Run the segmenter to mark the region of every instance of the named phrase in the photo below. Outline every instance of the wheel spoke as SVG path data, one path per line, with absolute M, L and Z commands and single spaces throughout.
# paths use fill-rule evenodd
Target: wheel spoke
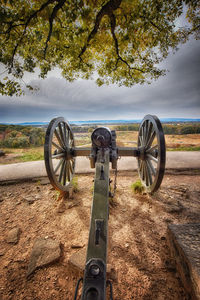
M 71 174 L 73 174 L 72 162 L 70 160 L 69 162 L 69 166 Z
M 139 173 L 141 173 L 142 164 L 140 159 L 139 161 L 138 159 L 139 167 Z
M 149 120 L 148 132 L 147 133 L 146 144 L 146 146 L 151 136 L 153 127 L 153 125 Z
M 75 161 L 73 157 L 71 161 L 72 161 L 72 167 L 74 173 L 75 164 Z
M 145 122 L 142 127 L 142 131 L 143 141 L 143 147 L 145 144 Z
M 61 158 L 65 156 L 65 153 L 57 153 L 59 154 L 54 154 L 52 155 L 52 159 L 59 158 Z
M 146 145 L 146 148 L 149 148 L 151 146 L 156 135 L 156 133 L 154 130 L 151 136 Z
M 139 136 L 140 145 L 138 146 L 142 146 L 142 136 Z
M 54 171 L 55 175 L 56 173 L 60 167 L 62 163 L 64 160 L 64 158 L 62 158 L 57 165 Z
M 147 154 L 147 157 L 157 163 L 158 163 L 158 159 L 151 155 L 152 154 Z
M 71 179 L 70 174 L 69 166 L 69 162 L 67 162 L 67 173 L 68 181 L 70 182 Z
M 63 185 L 66 185 L 66 172 L 67 164 L 65 159 L 65 163 L 63 175 Z
M 146 143 L 147 131 L 147 121 L 145 121 L 144 124 L 144 145 L 143 145 L 144 147 Z
M 53 145 L 58 149 L 61 151 L 64 151 L 64 149 L 62 148 L 54 142 L 52 140 L 52 145 Z
M 147 187 L 149 185 L 149 181 L 147 169 L 146 163 L 144 160 L 144 173 L 145 177 L 144 180 Z
M 153 155 L 153 150 L 157 149 L 158 148 L 158 144 L 157 144 L 153 146 L 146 151 L 146 153 L 149 153 Z
M 64 136 L 62 128 L 61 123 L 59 123 L 58 126 L 61 139 L 62 143 L 65 147 L 64 148 L 66 147 L 65 142 Z
M 68 128 L 68 146 L 71 147 L 72 147 L 73 139 L 73 137 L 71 132 Z
M 57 139 L 59 143 L 62 148 L 66 148 L 65 147 L 56 129 L 55 130 L 54 132 Z
M 148 132 L 149 124 L 148 120 L 146 120 L 145 125 L 145 134 L 144 147 L 147 143 L 148 139 Z
M 148 175 L 149 185 L 152 185 L 152 179 L 151 168 L 149 166 L 148 160 L 146 160 L 146 164 L 147 170 Z
M 144 171 L 144 163 L 145 162 L 141 161 L 141 176 L 143 181 L 145 176 Z
M 145 139 L 144 138 L 144 126 L 142 126 L 142 146 L 144 146 Z
M 151 161 L 152 160 L 147 159 L 147 163 L 149 167 L 150 168 L 153 175 L 155 176 L 156 175 L 156 171 Z
M 63 160 L 60 173 L 59 176 L 58 182 L 59 181 L 61 183 L 64 171 L 65 161 L 66 160 Z
M 67 136 L 66 127 L 66 123 L 63 123 L 64 134 L 63 132 L 64 137 L 65 145 L 68 146 L 67 143 Z

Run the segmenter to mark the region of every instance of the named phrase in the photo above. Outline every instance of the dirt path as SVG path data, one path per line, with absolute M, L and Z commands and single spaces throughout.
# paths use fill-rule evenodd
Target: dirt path
M 34 182 L 0 186 L 0 284 L 0 300 L 15 299 L 33 300 L 54 299 L 73 299 L 75 287 L 79 274 L 69 265 L 68 258 L 78 250 L 70 247 L 75 244 L 86 247 L 88 236 L 93 179 L 93 175 L 78 175 L 79 192 L 74 195 L 74 199 L 65 202 L 66 209 L 61 213 L 57 212 L 60 205 L 57 193 L 48 185 L 41 185 L 39 181 Z M 162 187 L 155 196 L 142 195 L 134 195 L 130 187 L 131 183 L 137 179 L 137 174 L 133 172 L 120 172 L 118 178 L 118 186 L 115 201 L 115 206 L 111 207 L 109 222 L 109 238 L 108 261 L 113 271 L 109 275 L 113 283 L 114 296 L 115 300 L 145 299 L 190 300 L 185 293 L 176 270 L 167 245 L 167 224 L 172 223 L 178 224 L 199 222 L 200 212 L 200 175 L 165 175 Z M 36 237 L 48 237 L 58 240 L 62 243 L 62 256 L 59 262 L 38 270 L 27 281 L 26 276 L 31 251 Z M 19 242 L 15 245 L 8 244 L 5 240 L 7 233 L 16 226 L 20 227 L 21 231 Z

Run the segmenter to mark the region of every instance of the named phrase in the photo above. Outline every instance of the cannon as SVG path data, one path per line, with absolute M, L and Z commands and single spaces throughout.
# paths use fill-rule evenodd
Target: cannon
M 117 173 L 117 163 L 119 158 L 125 156 L 136 157 L 138 164 L 138 173 L 141 181 L 147 192 L 151 194 L 157 191 L 161 184 L 164 175 L 166 158 L 165 139 L 161 123 L 157 117 L 153 115 L 146 115 L 140 124 L 138 134 L 137 147 L 118 147 L 116 141 L 116 135 L 115 131 L 105 127 L 98 127 L 92 132 L 91 137 L 92 146 L 88 148 L 80 147 L 76 147 L 72 130 L 68 122 L 62 117 L 55 118 L 50 122 L 46 132 L 44 150 L 44 154 L 46 170 L 50 181 L 54 188 L 62 192 L 67 192 L 75 173 L 76 157 L 81 156 L 88 156 L 91 168 L 95 168 L 95 173 L 93 199 L 90 222 L 90 226 L 85 268 L 84 277 L 78 281 L 75 292 L 74 299 L 77 299 L 78 290 L 81 282 L 83 283 L 81 300 L 102 300 L 106 299 L 106 287 L 109 286 L 110 290 L 110 300 L 113 299 L 112 285 L 111 282 L 106 280 L 107 246 L 107 236 L 109 212 L 109 196 L 112 196 L 110 189 L 111 181 L 109 177 L 110 167 Z M 116 188 L 116 183 L 114 189 Z

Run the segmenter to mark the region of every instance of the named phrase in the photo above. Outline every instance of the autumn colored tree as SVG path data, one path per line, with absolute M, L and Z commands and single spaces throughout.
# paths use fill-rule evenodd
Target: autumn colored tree
M 39 0 L 1 0 L 0 15 L 0 60 L 2 68 L 0 87 L 0 93 L 8 95 L 20 95 L 26 86 L 23 82 L 24 72 L 34 72 L 38 68 L 43 79 L 52 68 L 59 67 L 62 71 L 63 77 L 70 81 L 80 78 L 88 79 L 94 75 L 98 77 L 96 81 L 99 86 L 105 83 L 116 83 L 120 85 L 130 86 L 139 83 L 149 82 L 164 74 L 164 70 L 159 69 L 157 65 L 166 57 L 171 49 L 176 50 L 178 45 L 186 41 L 192 33 L 199 39 L 200 20 L 199 16 L 200 5 L 198 0 L 119 0 Z M 188 25 L 181 28 L 176 27 L 176 21 L 183 13 L 186 6 L 187 12 Z

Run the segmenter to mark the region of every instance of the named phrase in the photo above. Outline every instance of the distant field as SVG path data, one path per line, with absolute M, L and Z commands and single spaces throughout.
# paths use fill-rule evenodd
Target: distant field
M 43 151 L 43 146 L 35 146 L 31 145 L 28 147 L 13 148 L 8 147 L 4 147 L 0 146 L 0 150 L 1 149 L 6 152 L 6 156 L 0 158 L 0 164 L 14 163 L 19 162 L 39 160 L 44 160 Z M 200 151 L 200 133 L 186 134 L 182 134 L 165 134 L 165 136 L 167 151 Z M 126 130 L 120 131 L 121 130 L 116 130 L 117 138 L 117 146 L 136 147 L 137 145 L 138 131 L 130 131 Z M 84 128 L 78 128 L 78 130 L 82 130 L 86 132 L 74 132 L 76 146 L 80 147 L 84 146 L 89 147 L 91 146 L 91 138 L 92 127 L 86 130 L 85 126 Z M 187 132 L 190 128 L 197 127 L 185 124 L 185 126 L 181 124 L 181 126 L 169 125 L 163 125 L 167 126 L 167 130 L 172 130 L 182 132 L 186 131 Z M 112 129 L 117 129 L 117 126 L 110 126 L 111 130 Z M 13 131 L 9 131 L 9 135 L 11 135 Z M 14 138 L 18 140 L 18 135 Z M 16 130 L 14 135 L 17 135 Z M 38 138 L 38 132 L 36 136 Z M 133 126 L 138 126 L 137 124 Z M 27 137 L 28 137 L 28 132 Z
M 168 135 L 166 134 L 165 136 L 167 151 L 199 151 L 200 149 L 200 134 L 196 134 L 174 135 Z M 116 132 L 117 136 L 117 145 L 120 146 L 132 147 L 136 147 L 137 145 L 138 132 L 134 131 L 118 131 Z M 76 145 L 78 146 L 91 145 L 90 140 L 90 133 L 78 133 L 76 134 L 75 135 Z
M 167 151 L 196 151 L 200 150 L 200 134 L 187 134 L 183 135 L 165 135 L 165 139 L 166 143 Z M 122 132 L 117 132 L 117 141 L 119 146 L 130 146 L 131 148 L 132 144 L 134 148 L 137 144 L 138 133 L 137 132 L 127 131 L 128 132 L 120 131 Z

